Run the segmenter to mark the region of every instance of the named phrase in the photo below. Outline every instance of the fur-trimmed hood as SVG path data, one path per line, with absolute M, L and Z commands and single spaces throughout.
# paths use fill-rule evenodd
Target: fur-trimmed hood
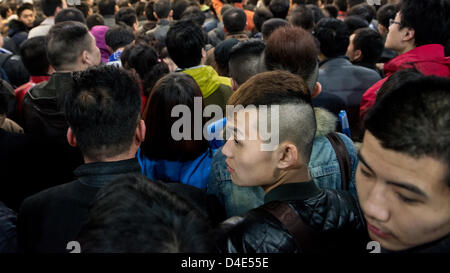
M 317 128 L 316 133 L 316 137 L 320 136 L 324 136 L 331 132 L 333 132 L 336 130 L 337 122 L 337 118 L 334 114 L 323 108 L 318 107 L 314 107 L 314 110 L 316 118 L 316 124 Z

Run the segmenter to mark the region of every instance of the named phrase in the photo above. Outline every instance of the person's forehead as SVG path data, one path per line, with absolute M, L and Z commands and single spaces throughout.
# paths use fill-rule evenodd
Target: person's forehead
M 359 164 L 367 165 L 374 171 L 378 177 L 386 181 L 405 183 L 411 184 L 416 186 L 426 193 L 430 195 L 434 192 L 438 191 L 442 191 L 443 187 L 446 187 L 445 180 L 448 171 L 448 167 L 440 161 L 430 156 L 414 157 L 405 153 L 396 151 L 382 147 L 380 141 L 367 131 L 365 135 L 361 149 L 360 154 L 364 162 Z

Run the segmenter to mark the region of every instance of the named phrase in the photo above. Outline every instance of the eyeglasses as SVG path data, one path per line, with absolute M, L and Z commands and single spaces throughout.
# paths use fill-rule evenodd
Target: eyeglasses
M 401 25 L 401 23 L 394 20 L 395 19 L 390 19 L 389 22 L 389 26 L 393 25 L 391 24 L 396 24 Z

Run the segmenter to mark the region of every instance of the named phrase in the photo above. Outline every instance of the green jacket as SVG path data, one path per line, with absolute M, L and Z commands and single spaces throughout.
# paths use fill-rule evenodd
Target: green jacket
M 212 104 L 219 105 L 224 112 L 228 100 L 232 93 L 231 82 L 230 78 L 219 76 L 215 70 L 210 66 L 196 66 L 198 67 L 189 68 L 181 71 L 193 77 L 197 83 L 201 90 L 204 100 L 206 106 Z

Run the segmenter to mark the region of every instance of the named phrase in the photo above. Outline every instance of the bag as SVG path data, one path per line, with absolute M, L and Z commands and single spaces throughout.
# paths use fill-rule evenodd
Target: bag
M 341 175 L 341 188 L 346 191 L 348 190 L 352 174 L 352 170 L 350 158 L 346 145 L 338 135 L 337 133 L 333 132 L 326 136 L 330 142 L 336 154 L 339 163 Z

